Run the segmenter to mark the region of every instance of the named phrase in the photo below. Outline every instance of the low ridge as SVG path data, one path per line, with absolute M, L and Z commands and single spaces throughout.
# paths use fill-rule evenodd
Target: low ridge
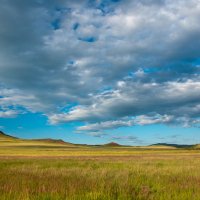
M 18 142 L 19 144 L 23 142 L 43 142 L 51 144 L 65 145 L 76 146 L 83 146 L 80 144 L 75 144 L 68 142 L 66 142 L 60 139 L 53 139 L 49 138 L 39 139 L 23 139 L 8 135 L 9 134 L 6 134 L 2 131 L 0 131 L 0 142 L 6 142 L 4 141 L 11 142 Z M 173 144 L 163 143 L 158 143 L 147 146 L 143 146 L 143 148 L 165 148 L 182 149 L 180 148 L 187 149 L 200 149 L 200 144 L 188 145 Z M 113 147 L 123 147 L 123 145 L 121 145 L 115 142 L 111 142 L 103 145 L 98 145 L 96 146 Z M 92 145 L 85 145 L 88 146 L 94 146 Z M 133 145 L 132 147 L 134 147 Z
M 119 144 L 114 142 L 111 142 L 104 145 L 105 146 L 114 147 L 118 147 L 122 145 Z
M 161 143 L 158 143 L 150 145 L 150 147 L 153 146 L 164 146 L 168 147 L 181 148 L 191 148 L 195 145 L 185 145 L 175 144 Z
M 19 138 L 15 137 L 14 137 L 4 133 L 5 132 L 0 131 L 0 137 L 3 138 L 17 139 Z
M 31 139 L 31 141 L 45 142 L 51 143 L 62 144 L 67 144 L 74 145 L 72 143 L 66 142 L 60 139 L 56 139 L 47 138 L 43 139 Z

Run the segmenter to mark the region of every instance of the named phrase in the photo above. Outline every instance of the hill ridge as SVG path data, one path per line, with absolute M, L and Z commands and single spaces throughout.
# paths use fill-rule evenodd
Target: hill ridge
M 99 145 L 92 145 L 82 144 L 78 144 L 67 142 L 61 139 L 44 138 L 40 139 L 25 139 L 12 136 L 7 134 L 0 130 L 0 139 L 3 143 L 4 140 L 23 142 L 43 142 L 51 144 L 67 145 L 78 146 L 94 146 L 111 147 L 127 147 L 126 145 L 122 145 L 115 142 L 110 142 L 105 144 Z M 139 148 L 167 148 L 186 149 L 200 149 L 200 144 L 196 144 L 190 145 L 182 144 L 164 143 L 156 143 L 154 144 L 153 144 L 145 146 L 136 146 Z M 128 146 L 131 147 L 137 147 L 135 146 Z
M 115 142 L 109 142 L 111 143 L 107 143 L 102 146 L 116 147 L 122 146 L 124 145 L 121 145 Z
M 4 133 L 4 132 L 0 130 L 0 137 L 12 138 L 13 139 L 18 139 L 18 138 Z
M 168 143 L 156 143 L 148 146 L 165 146 L 169 147 L 182 148 L 190 148 L 196 146 L 196 144 L 194 145 L 178 144 Z

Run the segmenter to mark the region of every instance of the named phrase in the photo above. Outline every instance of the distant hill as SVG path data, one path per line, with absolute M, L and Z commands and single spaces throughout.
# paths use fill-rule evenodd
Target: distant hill
M 75 144 L 63 141 L 64 140 L 58 139 L 45 138 L 43 139 L 22 139 L 15 137 L 9 135 L 4 133 L 5 132 L 0 131 L 0 146 L 5 145 L 30 146 L 46 145 L 55 146 L 59 146 L 78 147 L 85 146 L 85 147 L 89 146 L 108 147 L 126 147 L 128 146 L 121 145 L 115 142 L 111 142 L 103 145 L 93 145 L 79 144 Z M 147 146 L 141 146 L 143 147 L 137 146 L 139 147 L 133 146 L 129 146 L 127 147 L 150 149 L 200 149 L 200 144 L 190 145 L 169 144 L 167 144 L 169 143 L 158 143 Z
M 105 144 L 102 146 L 113 147 L 118 147 L 123 146 L 119 144 L 114 142 L 110 142 L 110 143 Z
M 10 139 L 11 140 L 16 139 L 14 140 L 18 139 L 18 138 L 8 135 L 1 131 L 0 132 L 0 140 L 6 140 L 4 139 L 9 140 Z
M 42 142 L 53 143 L 57 144 L 61 144 L 66 145 L 67 144 L 74 145 L 74 144 L 67 142 L 64 141 L 60 139 L 55 139 L 47 138 L 45 139 L 31 139 L 31 141 Z
M 200 149 L 200 144 L 195 144 L 197 145 L 192 145 L 192 149 Z
M 149 145 L 149 147 L 163 147 L 164 149 L 164 147 L 179 148 L 191 148 L 195 146 L 193 145 L 183 145 L 175 144 L 161 143 L 155 143 L 157 144 Z
M 10 144 L 15 145 L 37 146 L 38 145 L 59 145 L 76 146 L 75 144 L 69 143 L 64 141 L 60 139 L 52 139 L 48 138 L 42 139 L 23 139 L 15 137 L 8 135 L 1 131 L 0 132 L 0 145 Z

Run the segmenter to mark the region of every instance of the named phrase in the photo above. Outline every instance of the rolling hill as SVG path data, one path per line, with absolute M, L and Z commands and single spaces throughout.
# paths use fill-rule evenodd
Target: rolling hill
M 102 146 L 111 147 L 118 147 L 123 146 L 119 144 L 114 142 L 110 142 L 110 143 L 105 144 Z
M 179 148 L 192 148 L 197 145 L 186 145 L 174 144 L 162 143 L 159 143 L 155 144 L 149 145 L 149 148 L 170 148 L 174 149 Z
M 44 138 L 46 139 L 22 139 L 8 135 L 1 131 L 0 132 L 0 145 L 7 146 L 7 145 L 22 146 L 43 146 L 47 145 L 52 146 L 76 146 L 75 144 L 69 143 L 59 139 L 58 140 L 56 139 Z
M 11 136 L 4 133 L 5 132 L 0 131 L 0 138 L 6 138 L 15 139 L 16 137 Z
M 48 146 L 54 146 L 73 147 L 90 147 L 94 146 L 99 147 L 113 147 L 111 148 L 119 147 L 123 148 L 124 147 L 128 148 L 127 147 L 127 146 L 121 145 L 117 143 L 113 142 L 108 143 L 103 145 L 91 145 L 79 144 L 75 144 L 63 141 L 64 140 L 58 139 L 45 138 L 43 139 L 23 139 L 15 137 L 9 135 L 4 133 L 5 132 L 0 131 L 0 145 L 3 146 Z M 129 146 L 128 147 L 137 148 L 156 149 L 200 149 L 200 144 L 190 145 L 171 144 L 165 143 L 157 143 L 147 146 L 143 146 L 139 147 L 133 146 Z

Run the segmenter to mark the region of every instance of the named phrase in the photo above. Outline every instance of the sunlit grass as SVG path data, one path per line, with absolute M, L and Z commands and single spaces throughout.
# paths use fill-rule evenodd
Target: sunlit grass
M 167 159 L 146 157 L 145 159 L 138 158 L 116 159 L 107 158 L 101 159 L 88 159 L 78 157 L 71 159 L 63 159 L 59 158 L 51 159 L 43 159 L 39 158 L 31 159 L 19 158 L 21 159 L 0 159 L 0 199 L 14 199 L 18 200 L 35 199 L 118 199 L 166 199 L 178 199 L 182 200 L 191 199 L 200 199 L 200 160 L 191 158 L 174 159 L 170 157 Z
M 188 200 L 200 200 L 200 151 L 196 149 L 189 150 L 185 149 L 150 148 L 118 147 L 100 147 L 96 146 L 92 147 L 86 146 L 66 145 L 41 141 L 12 140 L 8 141 L 0 140 L 0 200 L 66 200 L 127 200 Z

